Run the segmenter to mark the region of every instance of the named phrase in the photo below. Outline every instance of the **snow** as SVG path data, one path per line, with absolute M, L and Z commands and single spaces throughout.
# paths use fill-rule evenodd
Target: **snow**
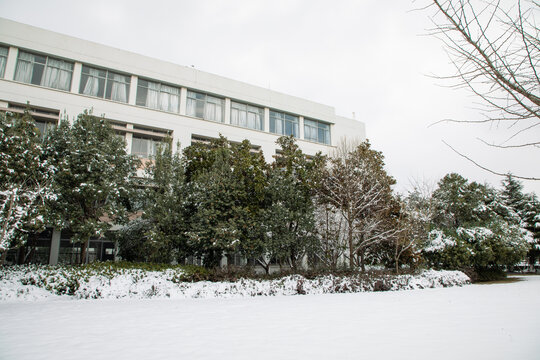
M 540 351 L 540 313 L 537 308 L 540 291 L 540 276 L 526 276 L 521 282 L 409 291 L 222 299 L 82 300 L 59 300 L 32 302 L 0 303 L 0 358 L 5 360 L 74 359 L 276 359 L 481 359 L 537 359 Z
M 404 275 L 396 276 L 380 275 L 371 277 L 353 276 L 336 276 L 330 275 L 309 279 L 296 274 L 273 280 L 261 280 L 243 279 L 233 282 L 211 282 L 207 281 L 193 282 L 180 281 L 184 271 L 180 269 L 168 269 L 164 271 L 145 271 L 134 269 L 111 270 L 99 272 L 92 269 L 85 269 L 39 266 L 35 265 L 7 268 L 0 275 L 0 302 L 51 300 L 68 294 L 77 299 L 110 299 L 133 298 L 137 299 L 164 298 L 182 299 L 189 298 L 230 298 L 264 296 L 274 296 L 360 292 L 379 290 L 406 290 L 465 285 L 471 280 L 463 273 L 458 271 L 440 271 L 428 270 L 416 275 Z

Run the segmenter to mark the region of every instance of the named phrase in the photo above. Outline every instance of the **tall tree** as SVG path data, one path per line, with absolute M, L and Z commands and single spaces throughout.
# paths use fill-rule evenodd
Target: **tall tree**
M 51 177 L 54 169 L 43 157 L 43 145 L 39 131 L 30 115 L 26 113 L 21 116 L 8 113 L 0 113 L 0 176 L 1 180 L 0 185 L 0 252 L 2 252 L 2 263 L 9 248 L 25 244 L 28 233 L 33 232 L 38 232 L 44 229 L 45 216 L 44 200 L 54 198 L 50 187 Z
M 534 266 L 536 260 L 540 255 L 540 221 L 540 203 L 534 193 L 528 194 L 523 194 L 523 186 L 520 181 L 514 178 L 511 174 L 507 174 L 502 183 L 501 195 L 502 201 L 506 207 L 504 212 L 509 216 L 519 217 L 522 228 L 529 232 L 528 241 L 529 239 L 529 250 L 527 255 L 530 265 Z
M 381 152 L 371 149 L 370 143 L 366 141 L 354 149 L 347 151 L 341 151 L 342 156 L 331 158 L 327 170 L 321 178 L 320 188 L 320 196 L 321 200 L 339 210 L 346 222 L 347 227 L 348 255 L 349 266 L 353 268 L 360 265 L 364 271 L 365 265 L 365 252 L 367 248 L 377 243 L 387 240 L 397 231 L 390 226 L 391 213 L 393 208 L 391 187 L 396 181 L 384 171 L 384 158 Z
M 320 155 L 315 156 L 311 161 L 307 159 L 306 155 L 300 150 L 293 137 L 280 137 L 277 141 L 281 148 L 269 173 L 269 182 L 266 192 L 267 203 L 263 212 L 262 221 L 265 253 L 260 256 L 258 261 L 268 273 L 271 260 L 276 260 L 289 266 L 294 269 L 299 268 L 307 255 L 315 249 L 316 242 L 314 222 L 313 187 L 316 180 L 317 168 L 321 166 L 323 160 Z
M 171 141 L 167 140 L 159 147 L 154 159 L 150 164 L 147 170 L 149 174 L 149 183 L 145 190 L 147 199 L 144 209 L 143 217 L 146 221 L 147 225 L 145 233 L 140 235 L 146 248 L 147 260 L 155 262 L 170 262 L 176 258 L 182 259 L 189 253 L 186 236 L 187 226 L 186 206 L 188 194 L 186 186 L 184 163 L 179 153 L 172 153 Z M 146 222 L 137 221 L 132 228 L 137 229 L 137 225 L 142 225 Z
M 265 193 L 267 182 L 266 170 L 267 166 L 261 153 L 252 151 L 252 147 L 248 140 L 238 143 L 231 143 L 223 136 L 207 144 L 195 144 L 185 149 L 186 176 L 190 193 L 189 200 L 189 226 L 188 235 L 190 248 L 204 260 L 206 266 L 216 266 L 223 255 L 238 252 L 249 258 L 260 256 L 264 251 L 260 224 L 261 209 L 265 200 Z
M 84 112 L 71 125 L 66 119 L 53 131 L 48 139 L 46 154 L 56 169 L 53 185 L 57 198 L 49 203 L 58 227 L 70 229 L 73 233 L 72 240 L 81 244 L 81 263 L 85 262 L 88 244 L 91 238 L 103 236 L 113 223 L 121 223 L 126 219 L 133 182 L 139 160 L 127 154 L 124 140 L 117 136 L 107 120 Z

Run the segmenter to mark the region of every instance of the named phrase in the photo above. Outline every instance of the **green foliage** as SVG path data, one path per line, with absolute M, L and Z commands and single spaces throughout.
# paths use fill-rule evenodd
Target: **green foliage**
M 145 221 L 133 224 L 139 240 L 135 245 L 141 247 L 139 258 L 144 257 L 146 261 L 161 262 L 170 262 L 181 254 L 189 253 L 185 234 L 187 230 L 187 218 L 186 200 L 188 196 L 188 190 L 185 183 L 184 164 L 179 153 L 173 154 L 170 142 L 166 142 L 157 151 L 154 161 L 148 170 L 151 181 L 146 190 L 147 200 L 143 215 Z
M 63 120 L 47 139 L 47 148 L 45 153 L 56 169 L 53 184 L 57 198 L 48 204 L 56 224 L 62 228 L 69 228 L 74 234 L 73 240 L 83 242 L 83 248 L 91 237 L 102 236 L 112 226 L 112 222 L 121 223 L 126 220 L 128 204 L 133 187 L 132 179 L 139 164 L 138 159 L 126 153 L 125 143 L 114 131 L 106 120 L 84 112 L 71 124 Z
M 23 116 L 7 113 L 0 114 L 0 180 L 0 232 L 0 251 L 25 244 L 28 233 L 43 231 L 46 213 L 43 201 L 53 197 L 50 187 L 51 177 L 54 169 L 43 156 L 43 146 L 39 131 L 30 115 L 26 112 Z
M 429 263 L 435 267 L 450 268 L 463 268 L 472 267 L 476 269 L 497 268 L 514 264 L 520 261 L 524 256 L 527 246 L 523 230 L 520 226 L 519 219 L 509 215 L 512 210 L 505 207 L 496 191 L 486 185 L 481 185 L 474 182 L 469 183 L 466 179 L 456 174 L 449 174 L 442 179 L 433 195 L 436 210 L 433 220 L 433 229 L 430 234 L 430 240 L 424 250 L 424 254 Z

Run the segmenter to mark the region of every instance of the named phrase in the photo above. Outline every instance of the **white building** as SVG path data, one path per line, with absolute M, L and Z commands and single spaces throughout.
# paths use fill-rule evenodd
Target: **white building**
M 189 67 L 174 64 L 0 18 L 0 111 L 23 111 L 29 105 L 42 132 L 66 116 L 71 120 L 86 109 L 92 109 L 94 115 L 102 115 L 111 121 L 118 132 L 125 134 L 128 150 L 142 157 L 150 157 L 154 151 L 156 142 L 168 135 L 185 147 L 193 142 L 218 137 L 220 133 L 231 141 L 250 140 L 256 149 L 262 150 L 267 161 L 271 163 L 277 148 L 275 142 L 280 135 L 295 135 L 302 151 L 310 156 L 318 152 L 329 153 L 344 137 L 365 140 L 365 125 L 360 121 L 337 116 L 333 107 L 211 74 Z

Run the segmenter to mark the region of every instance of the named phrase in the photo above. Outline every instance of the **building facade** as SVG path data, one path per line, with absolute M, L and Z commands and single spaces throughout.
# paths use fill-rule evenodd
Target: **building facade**
M 62 118 L 73 119 L 85 110 L 91 109 L 94 115 L 101 115 L 110 120 L 117 132 L 125 136 L 128 151 L 143 158 L 151 158 L 159 141 L 168 136 L 172 137 L 174 146 L 178 142 L 181 148 L 222 135 L 235 143 L 248 138 L 255 150 L 263 151 L 266 161 L 271 162 L 277 150 L 276 140 L 283 135 L 294 135 L 301 150 L 309 156 L 319 152 L 329 154 L 344 137 L 356 140 L 365 140 L 365 127 L 362 122 L 336 115 L 333 107 L 314 102 L 205 72 L 190 67 L 178 65 L 0 18 L 0 111 L 22 112 L 29 107 L 39 129 L 44 133 Z M 55 263 L 59 260 L 61 236 L 54 231 L 48 262 Z M 110 255 L 111 249 L 101 245 L 102 250 Z

